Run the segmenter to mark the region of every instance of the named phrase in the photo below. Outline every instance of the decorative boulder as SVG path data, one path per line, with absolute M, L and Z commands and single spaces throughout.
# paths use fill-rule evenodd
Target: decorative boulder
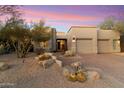
M 42 66 L 43 66 L 44 70 L 45 69 L 52 65 L 55 61 L 52 59 L 47 59 L 49 60 L 39 61 L 38 64 Z
M 57 60 L 56 56 L 52 56 L 53 61 L 54 60 Z
M 67 79 L 71 81 L 75 81 L 84 82 L 86 80 L 87 80 L 86 74 L 81 70 L 78 70 L 70 66 L 67 66 L 63 68 L 63 74 Z
M 70 66 L 78 70 L 79 68 L 80 70 L 83 66 L 81 62 L 74 62 L 73 64 L 72 62 Z
M 9 65 L 4 62 L 0 62 L 0 71 L 3 71 L 9 68 Z
M 44 53 L 43 55 L 39 55 L 38 58 L 35 59 L 39 59 L 37 60 L 42 61 L 46 60 L 51 59 L 51 55 L 47 54 L 49 53 Z
M 94 71 L 87 71 L 87 73 L 88 79 L 92 80 L 96 80 L 100 79 L 100 74 L 98 72 Z
M 51 65 L 53 64 L 51 63 L 55 63 L 60 67 L 62 67 L 62 61 L 58 60 L 57 59 L 55 55 L 54 57 L 52 53 L 45 53 L 41 55 L 37 56 L 39 57 L 35 57 L 35 60 L 39 61 L 38 62 L 38 64 L 42 65 L 45 69 L 46 68 Z
M 64 56 L 68 57 L 69 56 L 75 56 L 75 53 L 73 51 L 69 50 L 65 52 Z
M 57 65 L 58 63 L 59 67 L 62 67 L 62 61 L 56 59 L 55 61 Z
M 52 56 L 54 54 L 50 53 L 44 53 L 47 55 Z

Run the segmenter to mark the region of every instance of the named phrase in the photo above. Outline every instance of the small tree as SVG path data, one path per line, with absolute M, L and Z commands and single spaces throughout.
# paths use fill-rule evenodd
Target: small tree
M 28 52 L 30 49 L 32 45 L 31 44 L 32 40 L 39 43 L 40 42 L 44 42 L 50 39 L 50 34 L 49 27 L 45 26 L 44 22 L 42 21 L 41 21 L 38 23 L 33 25 L 33 27 L 31 31 L 30 28 L 28 28 L 27 24 L 24 24 L 24 20 L 22 20 L 20 16 L 22 15 L 22 14 L 19 9 L 19 6 L 7 5 L 8 6 L 4 5 L 1 6 L 0 4 L 0 16 L 7 15 L 11 16 L 10 17 L 5 23 L 5 25 L 3 26 L 0 25 L 0 39 L 3 43 L 4 40 L 6 42 L 2 44 L 6 44 L 7 41 L 7 44 L 12 44 L 16 52 L 18 57 L 20 58 L 25 57 Z
M 111 16 L 111 17 L 106 18 L 105 21 L 104 21 L 99 25 L 100 29 L 107 30 L 112 30 L 117 31 L 121 34 L 124 34 L 124 21 L 122 21 L 118 20 Z
M 11 41 L 12 44 L 16 52 L 18 57 L 20 58 L 25 57 L 28 52 L 29 51 L 31 46 L 30 47 L 31 40 L 31 36 L 32 36 L 29 28 L 26 28 L 28 27 L 24 24 L 22 19 L 18 19 L 18 18 L 13 17 L 11 18 L 8 20 L 7 20 L 6 24 L 1 30 L 1 35 L 3 40 L 6 40 Z
M 124 21 L 117 21 L 113 28 L 114 30 L 120 32 L 122 34 L 124 34 Z
M 20 9 L 20 6 L 16 5 L 0 5 L 0 16 L 7 15 L 11 15 L 9 16 L 17 15 L 15 16 L 20 15 L 22 14 L 19 9 Z
M 38 47 L 40 42 L 44 42 L 49 40 L 51 36 L 50 27 L 46 26 L 45 25 L 44 21 L 40 20 L 40 22 L 36 24 L 33 25 L 32 34 L 32 40 L 38 44 Z
M 113 30 L 113 28 L 115 24 L 115 18 L 112 16 L 108 17 L 98 26 L 102 29 L 107 30 Z

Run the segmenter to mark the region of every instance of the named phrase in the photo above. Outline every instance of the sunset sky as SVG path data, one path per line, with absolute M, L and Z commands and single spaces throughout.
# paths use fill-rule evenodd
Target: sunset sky
M 24 19 L 26 19 L 27 22 L 32 22 L 30 21 L 39 22 L 37 21 L 41 19 L 45 20 L 46 24 L 47 25 L 53 27 L 57 29 L 57 31 L 62 31 L 67 32 L 71 26 L 96 26 L 101 22 L 107 17 L 110 16 L 114 16 L 119 19 L 124 19 L 124 6 L 108 6 L 88 5 L 90 6 L 84 5 L 67 5 L 69 6 L 63 5 L 38 5 L 40 6 L 36 5 L 32 6 L 28 5 L 26 6 L 22 6 L 22 10 L 23 10 L 25 14 L 23 15 Z

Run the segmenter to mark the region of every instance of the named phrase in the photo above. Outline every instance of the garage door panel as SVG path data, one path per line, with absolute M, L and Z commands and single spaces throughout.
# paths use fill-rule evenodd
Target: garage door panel
M 98 40 L 98 53 L 108 53 L 110 48 L 109 47 L 109 40 Z
M 92 39 L 86 39 L 82 40 L 84 39 L 81 39 L 77 40 L 77 52 L 80 53 L 92 53 L 92 46 L 93 48 L 92 43 Z

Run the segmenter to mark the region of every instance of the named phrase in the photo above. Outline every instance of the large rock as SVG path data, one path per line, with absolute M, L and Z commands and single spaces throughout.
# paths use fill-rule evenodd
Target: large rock
M 64 56 L 68 57 L 69 56 L 75 56 L 75 53 L 73 51 L 69 50 L 65 52 Z
M 47 55 L 52 56 L 54 54 L 50 53 L 44 53 Z
M 62 67 L 62 61 L 56 59 L 55 61 L 57 65 L 58 63 L 59 67 Z
M 96 71 L 87 71 L 87 73 L 88 79 L 92 80 L 96 80 L 100 79 L 100 74 Z
M 47 59 L 49 60 L 39 61 L 38 64 L 42 66 L 43 66 L 44 69 L 48 68 L 50 66 L 54 63 L 56 62 L 52 59 Z
M 72 62 L 70 66 L 78 70 L 82 68 L 83 66 L 81 62 L 74 62 L 73 64 Z
M 9 65 L 4 62 L 0 62 L 0 71 L 1 71 L 5 70 L 9 68 Z
M 46 53 L 43 54 L 36 57 L 34 58 L 38 61 L 42 61 L 47 60 L 52 58 L 51 55 L 52 54 Z
M 83 65 L 79 62 L 75 62 L 70 65 L 67 65 L 67 66 L 63 68 L 63 74 L 67 79 L 71 81 L 76 81 L 83 82 L 88 79 L 87 78 L 86 70 L 83 68 L 82 67 L 81 65 Z
M 51 56 L 53 60 L 57 60 L 56 56 Z
M 88 79 L 87 78 L 87 77 L 85 73 L 81 70 L 77 70 L 74 68 L 70 66 L 67 66 L 63 68 L 63 74 L 67 79 L 71 81 L 76 81 L 83 82 Z

